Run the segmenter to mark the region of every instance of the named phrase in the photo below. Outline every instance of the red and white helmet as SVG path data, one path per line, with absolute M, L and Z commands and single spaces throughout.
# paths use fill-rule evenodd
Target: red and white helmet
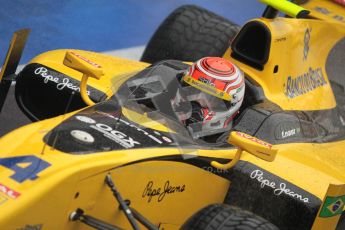
M 187 73 L 182 78 L 182 80 L 192 87 L 197 93 L 190 94 L 188 101 L 197 101 L 201 106 L 201 121 L 196 122 L 200 124 L 187 124 L 192 129 L 195 136 L 204 136 L 226 131 L 231 129 L 232 120 L 238 112 L 243 100 L 245 89 L 244 74 L 236 65 L 225 59 L 218 57 L 205 57 L 192 64 Z M 196 130 L 198 134 L 195 134 Z

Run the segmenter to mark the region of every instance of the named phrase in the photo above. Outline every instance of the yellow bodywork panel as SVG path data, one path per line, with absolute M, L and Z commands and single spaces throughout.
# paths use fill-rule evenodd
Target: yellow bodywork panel
M 309 10 L 311 13 L 310 15 L 315 18 L 327 21 L 338 22 L 345 23 L 345 7 L 335 3 L 333 0 L 314 0 L 310 1 L 306 1 L 305 3 L 301 4 L 301 6 Z
M 320 230 L 327 229 L 331 226 L 336 226 L 340 218 L 341 213 L 343 212 L 345 200 L 345 184 L 339 185 L 337 185 L 331 184 L 328 189 L 326 194 L 323 200 L 323 203 L 317 215 L 317 217 L 313 225 L 312 230 Z
M 128 221 L 119 209 L 119 205 L 104 181 L 106 175 L 110 174 L 122 196 L 131 201 L 131 206 L 160 228 L 173 229 L 180 227 L 188 218 L 202 208 L 210 204 L 223 203 L 234 182 L 223 176 L 227 169 L 211 167 L 211 161 L 228 162 L 235 159 L 237 149 L 232 146 L 226 147 L 199 145 L 179 145 L 164 147 L 136 148 L 75 155 L 65 153 L 45 144 L 44 139 L 49 132 L 63 121 L 79 112 L 75 111 L 58 117 L 41 121 L 18 129 L 0 139 L 1 152 L 0 158 L 7 162 L 0 165 L 0 227 L 6 229 L 20 229 L 29 224 L 43 225 L 43 229 L 91 229 L 79 221 L 73 222 L 68 219 L 69 215 L 80 207 L 87 214 L 126 229 L 130 227 Z M 336 103 L 326 70 L 327 58 L 333 46 L 344 37 L 345 29 L 339 20 L 314 10 L 315 7 L 326 7 L 330 11 L 338 13 L 345 9 L 326 1 L 307 1 L 304 7 L 312 11 L 312 17 L 323 20 L 282 18 L 254 20 L 266 26 L 271 34 L 270 51 L 267 63 L 259 70 L 249 66 L 231 57 L 231 48 L 223 56 L 236 63 L 246 74 L 249 79 L 262 87 L 265 97 L 285 110 L 325 110 L 335 108 Z M 290 143 L 275 145 L 273 149 L 270 144 L 241 134 L 233 144 L 240 146 L 252 142 L 249 148 L 243 148 L 239 162 L 245 166 L 252 165 L 251 171 L 246 172 L 247 182 L 254 181 L 263 189 L 267 186 L 272 187 L 262 192 L 269 197 L 285 195 L 303 205 L 314 198 L 323 201 L 315 220 L 313 229 L 335 228 L 339 218 L 345 193 L 345 169 L 344 140 L 325 143 Z M 30 62 L 44 65 L 80 81 L 83 74 L 62 64 L 67 51 L 75 52 L 93 62 L 101 65 L 104 75 L 99 80 L 89 79 L 88 84 L 105 93 L 109 98 L 132 73 L 144 69 L 148 64 L 80 50 L 56 50 L 39 55 Z M 150 119 L 145 113 L 141 114 L 123 107 L 122 115 L 134 124 L 162 132 L 174 133 L 165 123 Z M 256 156 L 246 151 L 267 153 L 266 148 L 272 157 Z M 29 168 L 33 171 L 26 173 L 29 177 L 23 179 L 18 173 Z M 304 192 L 301 194 L 288 187 L 287 183 Z M 279 177 L 282 182 L 270 183 L 273 177 Z M 93 111 L 103 116 L 113 116 L 101 111 Z M 185 159 L 195 158 L 194 165 Z M 27 161 L 16 161 L 23 158 L 32 159 Z
M 271 34 L 270 51 L 268 60 L 262 71 L 249 66 L 235 59 L 230 56 L 231 50 L 228 50 L 223 57 L 229 59 L 238 65 L 253 81 L 257 83 L 263 88 L 265 96 L 271 101 L 277 104 L 284 110 L 322 110 L 334 108 L 336 104 L 326 70 L 326 63 L 329 53 L 335 44 L 344 37 L 345 32 L 345 28 L 341 23 L 308 19 L 294 19 L 288 18 L 262 19 L 255 20 L 265 25 L 269 30 Z M 328 29 L 332 26 L 332 30 Z
M 95 63 L 99 63 L 101 64 L 104 75 L 101 79 L 92 79 L 92 78 L 88 80 L 88 85 L 93 87 L 105 93 L 108 97 L 112 96 L 123 82 L 128 79 L 128 74 L 139 71 L 150 65 L 146 63 L 124 59 L 93 52 L 80 50 L 53 50 L 39 55 L 30 61 L 30 63 L 39 63 L 46 66 L 56 70 L 73 78 L 80 81 L 82 77 L 82 73 L 76 70 L 70 68 L 64 65 L 63 62 L 67 51 L 76 53 L 82 56 Z
M 185 222 L 188 217 L 208 204 L 217 203 L 222 203 L 225 197 L 229 185 L 229 181 L 207 172 L 196 167 L 184 163 L 157 161 L 150 161 L 132 165 L 125 166 L 111 171 L 111 175 L 116 185 L 120 191 L 125 191 L 125 197 L 131 201 L 131 206 L 141 213 L 145 213 L 145 217 L 157 226 L 163 223 L 178 225 Z M 102 173 L 93 177 L 78 183 L 77 188 L 80 194 L 80 199 L 76 199 L 72 203 L 70 209 L 72 211 L 79 207 L 102 219 L 113 219 L 112 223 L 125 229 L 130 229 L 129 223 L 122 212 L 117 208 L 118 204 L 108 188 L 103 181 L 106 173 Z M 212 187 L 205 187 L 205 181 L 212 181 Z M 70 229 L 73 229 L 74 225 L 70 225 Z M 93 186 L 90 190 L 90 182 Z M 175 174 L 171 177 L 171 173 Z M 99 197 L 102 193 L 102 198 Z
M 153 160 L 157 157 L 166 157 L 185 154 L 196 157 L 213 157 L 221 159 L 234 159 L 236 149 L 222 149 L 156 148 L 132 150 L 124 150 L 82 155 L 74 155 L 66 154 L 43 144 L 42 139 L 50 129 L 58 124 L 63 116 L 23 127 L 4 137 L 0 141 L 2 152 L 1 158 L 32 155 L 52 165 L 37 175 L 39 182 L 28 180 L 22 183 L 18 183 L 11 178 L 13 171 L 0 166 L 1 184 L 21 194 L 15 199 L 1 193 L 1 200 L 6 199 L 0 206 L 1 212 L 0 225 L 16 229 L 21 227 L 28 223 L 42 223 L 49 229 L 88 229 L 84 224 L 67 220 L 69 215 L 77 208 L 82 208 L 86 213 L 127 229 L 129 225 L 123 214 L 119 211 L 117 203 L 110 190 L 104 183 L 105 174 L 111 173 L 113 180 L 123 196 L 131 200 L 131 206 L 143 214 L 156 225 L 179 226 L 190 216 L 203 207 L 213 203 L 222 203 L 232 182 L 212 173 L 210 165 L 200 168 L 181 162 Z M 248 162 L 275 175 L 301 188 L 322 200 L 326 194 L 329 184 L 345 184 L 345 178 L 343 174 L 345 167 L 342 147 L 345 143 L 340 142 L 321 144 L 298 144 L 294 143 L 274 146 L 280 150 L 273 162 L 268 162 L 244 151 L 241 158 L 241 162 Z M 287 191 L 283 189 L 279 190 L 281 185 L 276 184 L 278 195 Z M 174 192 L 164 193 L 169 186 L 174 187 Z M 252 171 L 252 180 L 259 180 Z M 307 202 L 307 197 L 297 197 Z M 13 216 L 22 216 L 18 220 Z M 143 160 L 152 158 L 148 162 Z M 5 143 L 14 143 L 9 146 Z M 213 182 L 208 185 L 207 181 Z

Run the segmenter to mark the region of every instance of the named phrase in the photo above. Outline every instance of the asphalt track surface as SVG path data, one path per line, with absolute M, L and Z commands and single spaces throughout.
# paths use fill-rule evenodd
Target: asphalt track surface
M 29 1 L 11 0 L 0 0 L 1 5 L 0 12 L 0 63 L 3 62 L 13 32 L 22 28 L 30 28 L 31 32 L 20 64 L 27 63 L 30 59 L 43 52 L 55 49 L 68 48 L 88 50 L 106 53 L 131 59 L 139 59 L 143 49 L 158 26 L 171 11 L 184 4 L 192 4 L 201 6 L 227 18 L 240 25 L 253 18 L 259 16 L 265 7 L 255 0 L 165 0 L 126 0 L 93 0 L 89 1 L 81 0 L 58 0 L 54 1 L 38 0 Z M 17 106 L 14 97 L 14 87 L 11 87 L 10 92 L 0 115 L 0 137 L 14 129 L 29 123 L 29 119 L 25 117 Z

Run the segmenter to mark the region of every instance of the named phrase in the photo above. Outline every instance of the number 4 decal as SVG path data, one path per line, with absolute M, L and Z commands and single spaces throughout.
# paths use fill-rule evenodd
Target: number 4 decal
M 29 180 L 34 180 L 38 178 L 37 174 L 39 173 L 51 165 L 51 164 L 33 155 L 29 155 L 27 156 L 10 157 L 6 158 L 0 158 L 0 166 L 3 166 L 14 171 L 15 173 L 9 177 L 20 183 L 24 182 L 26 180 L 31 179 Z M 26 164 L 25 167 L 22 167 L 17 164 L 24 164 L 22 163 Z

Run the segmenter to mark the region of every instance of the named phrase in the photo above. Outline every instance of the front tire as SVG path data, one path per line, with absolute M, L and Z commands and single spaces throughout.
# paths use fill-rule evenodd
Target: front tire
M 169 59 L 173 59 L 185 61 L 195 61 L 206 56 L 223 56 L 230 43 L 237 33 L 240 27 L 234 23 L 203 8 L 192 5 L 186 5 L 178 8 L 167 17 L 159 27 L 149 42 L 142 56 L 141 61 L 152 63 L 163 60 Z
M 276 226 L 264 219 L 250 212 L 241 209 L 236 207 L 223 204 L 214 204 L 206 207 L 202 209 L 195 214 L 182 226 L 181 230 L 246 230 L 279 230 Z

